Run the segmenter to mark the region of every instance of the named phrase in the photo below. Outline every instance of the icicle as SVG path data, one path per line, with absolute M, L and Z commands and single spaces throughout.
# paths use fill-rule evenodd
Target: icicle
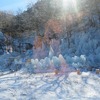
M 69 71 L 70 71 L 70 70 L 65 60 L 61 54 L 60 53 L 59 58 L 61 65 L 61 71 L 60 69 L 61 73 L 65 73 Z
M 59 57 L 58 59 L 55 55 L 52 59 L 54 64 L 54 68 L 57 70 L 60 70 L 61 66 L 60 64 Z
M 45 57 L 44 61 L 45 59 L 45 66 L 48 67 L 50 66 L 50 58 L 46 57 Z
M 52 59 L 55 66 L 60 66 L 60 62 L 59 57 L 58 59 L 55 55 Z
M 51 46 L 50 44 L 50 46 L 49 57 L 51 60 L 54 55 L 54 51 Z
M 37 68 L 38 66 L 37 67 L 39 60 L 37 59 L 34 60 L 34 64 Z
M 66 67 L 67 65 L 65 60 L 61 54 L 59 56 L 59 61 L 60 59 L 61 66 Z
M 34 59 L 31 59 L 31 63 L 34 64 L 35 63 Z
M 38 65 L 41 70 L 43 66 L 41 62 L 39 62 Z
M 46 67 L 45 66 L 45 61 L 46 60 L 42 59 L 40 61 L 42 68 Z
M 50 60 L 50 65 L 51 69 L 54 69 L 54 65 L 53 60 Z

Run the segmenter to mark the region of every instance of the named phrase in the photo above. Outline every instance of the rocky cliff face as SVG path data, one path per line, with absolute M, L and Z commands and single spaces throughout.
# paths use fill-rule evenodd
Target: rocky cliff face
M 5 41 L 5 37 L 3 33 L 1 31 L 0 34 L 0 54 L 1 56 L 4 52 L 4 49 L 5 43 L 4 43 Z
M 77 22 L 74 26 L 74 23 L 71 29 L 71 32 L 65 32 L 66 36 L 62 39 L 61 49 L 62 53 L 66 59 L 66 60 L 68 63 L 73 65 L 74 66 L 78 67 L 82 66 L 80 67 L 88 66 L 100 68 L 100 39 L 99 41 L 100 37 L 100 1 L 96 2 L 94 2 L 95 0 L 92 1 L 92 2 L 88 0 L 82 0 L 81 3 L 82 7 L 81 8 L 80 6 L 82 15 L 81 19 L 77 25 Z M 82 61 L 81 56 L 84 55 L 86 59 L 84 63 L 84 58 Z M 74 57 L 76 58 L 73 58 Z

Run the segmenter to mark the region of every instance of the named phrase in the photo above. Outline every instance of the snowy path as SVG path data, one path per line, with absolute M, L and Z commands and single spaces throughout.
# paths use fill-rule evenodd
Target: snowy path
M 86 73 L 83 72 L 82 75 L 78 75 L 74 72 L 70 73 L 68 76 L 64 75 L 59 76 L 61 75 L 55 76 L 53 73 L 49 74 L 33 74 L 31 75 L 27 74 L 23 74 L 20 72 L 16 72 L 18 73 L 14 73 L 6 75 L 0 77 L 0 100 L 100 100 L 100 77 L 94 74 L 88 73 L 90 72 Z

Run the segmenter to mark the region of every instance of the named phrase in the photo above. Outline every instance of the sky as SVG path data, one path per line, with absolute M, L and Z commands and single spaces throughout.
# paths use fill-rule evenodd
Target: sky
M 21 9 L 22 11 L 26 10 L 28 4 L 32 2 L 32 3 L 36 3 L 37 0 L 0 0 L 0 11 L 10 11 L 14 13 L 15 13 L 19 10 L 17 9 Z

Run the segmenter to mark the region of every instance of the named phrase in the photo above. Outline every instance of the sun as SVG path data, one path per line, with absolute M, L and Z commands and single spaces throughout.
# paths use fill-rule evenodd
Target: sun
M 62 0 L 63 4 L 63 8 L 65 9 L 69 9 L 71 5 L 73 8 L 73 9 L 77 10 L 77 1 L 79 0 Z
M 65 8 L 68 8 L 70 1 L 71 0 L 62 0 L 63 4 L 64 9 Z

